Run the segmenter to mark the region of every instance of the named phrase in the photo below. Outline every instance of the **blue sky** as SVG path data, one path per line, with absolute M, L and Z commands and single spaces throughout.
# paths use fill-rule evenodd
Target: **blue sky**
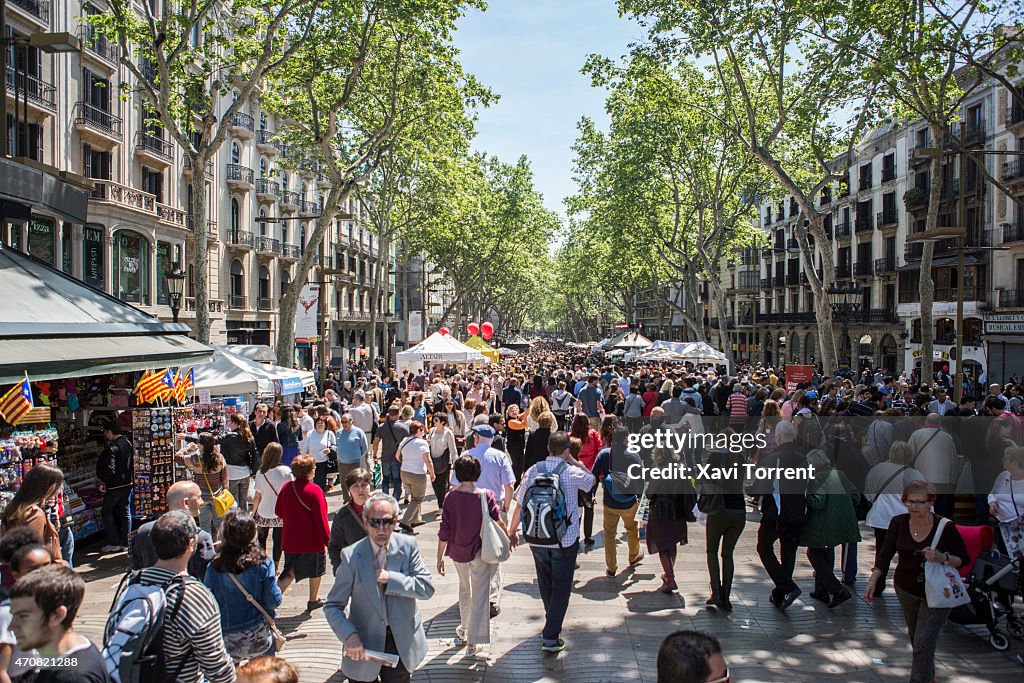
M 584 114 L 606 124 L 603 108 L 605 91 L 593 88 L 580 70 L 588 54 L 597 53 L 616 58 L 626 53 L 628 44 L 643 36 L 637 24 L 618 17 L 615 0 L 489 0 L 487 12 L 472 12 L 460 22 L 455 42 L 462 51 L 462 66 L 502 96 L 497 104 L 481 113 L 475 147 L 513 163 L 522 153 L 529 157 L 535 176 L 535 183 L 548 208 L 564 215 L 563 198 L 574 193 L 571 146 L 576 138 L 576 124 Z

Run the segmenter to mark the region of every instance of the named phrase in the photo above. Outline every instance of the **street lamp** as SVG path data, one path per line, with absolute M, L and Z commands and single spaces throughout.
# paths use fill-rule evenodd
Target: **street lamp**
M 842 324 L 842 339 L 847 339 L 849 335 L 849 326 L 850 318 L 860 307 L 860 302 L 856 299 L 861 293 L 859 289 L 853 286 L 847 287 L 842 287 L 834 285 L 827 290 L 831 307 L 834 314 L 840 317 Z M 850 350 L 848 346 L 844 349 L 844 355 L 848 355 Z
M 169 304 L 172 314 L 172 322 L 178 323 L 178 315 L 182 305 L 182 298 L 186 274 L 180 268 L 179 264 L 175 261 L 172 271 L 165 275 Z

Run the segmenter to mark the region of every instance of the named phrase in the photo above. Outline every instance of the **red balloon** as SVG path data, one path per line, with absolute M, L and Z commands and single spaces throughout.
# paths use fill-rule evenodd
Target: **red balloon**
M 494 332 L 494 328 L 491 322 L 484 322 L 482 325 L 482 335 L 485 340 L 490 340 L 493 336 Z
M 470 322 L 472 323 L 467 324 L 467 331 L 471 337 L 479 334 L 480 328 L 478 324 Z
M 449 331 L 447 327 L 442 327 L 438 330 L 440 334 L 444 335 L 448 335 Z

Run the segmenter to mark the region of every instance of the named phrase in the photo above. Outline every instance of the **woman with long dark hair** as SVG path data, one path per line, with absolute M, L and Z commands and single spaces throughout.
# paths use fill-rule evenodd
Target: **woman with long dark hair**
M 54 561 L 62 561 L 58 530 L 50 521 L 44 509 L 45 502 L 56 496 L 62 489 L 64 478 L 62 471 L 56 467 L 45 464 L 39 464 L 26 472 L 18 490 L 3 512 L 2 521 L 4 533 L 21 526 L 28 527 L 37 533 L 42 542 L 43 546 L 48 549 Z
M 258 527 L 258 539 L 262 548 L 266 550 L 268 536 L 273 535 L 273 559 L 275 567 L 280 560 L 283 551 L 282 544 L 282 530 L 283 522 L 276 512 L 276 503 L 283 486 L 294 479 L 289 467 L 281 465 L 282 448 L 277 442 L 271 442 L 264 450 L 261 464 L 256 477 L 253 505 L 253 515 Z
M 267 617 L 273 618 L 276 608 L 281 604 L 282 594 L 276 579 L 274 564 L 257 542 L 257 524 L 251 515 L 241 509 L 231 509 L 222 520 L 220 550 L 214 558 L 205 574 L 204 581 L 220 607 L 220 620 L 225 646 L 235 664 L 257 656 L 274 654 L 273 633 Z M 255 601 L 267 613 L 266 617 L 250 600 Z
M 519 407 L 515 405 L 509 405 L 506 411 L 506 426 L 504 437 L 506 451 L 509 455 L 514 472 L 524 472 L 523 466 L 525 458 L 526 437 L 528 422 L 525 416 L 521 416 Z
M 231 415 L 228 420 L 229 431 L 215 437 L 215 441 L 227 466 L 228 488 L 235 499 L 237 505 L 243 509 L 248 508 L 248 495 L 251 478 L 259 466 L 259 454 L 248 422 L 242 413 L 236 412 Z M 186 442 L 198 442 L 198 437 L 185 434 L 180 435 Z
M 286 405 L 281 408 L 281 419 L 277 426 L 278 441 L 282 446 L 282 464 L 288 466 L 299 453 L 300 444 L 303 438 L 301 425 L 292 406 Z
M 210 533 L 213 540 L 217 542 L 219 520 L 214 507 L 213 498 L 227 487 L 229 482 L 227 466 L 219 450 L 214 435 L 204 432 L 197 437 L 200 451 L 197 455 L 184 449 L 175 456 L 179 462 L 194 472 L 196 484 L 200 487 L 202 500 L 199 512 L 199 526 Z

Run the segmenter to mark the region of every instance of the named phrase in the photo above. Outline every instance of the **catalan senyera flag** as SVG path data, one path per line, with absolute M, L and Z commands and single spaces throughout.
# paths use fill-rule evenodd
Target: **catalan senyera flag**
M 0 413 L 9 424 L 16 425 L 26 417 L 33 407 L 33 400 L 30 383 L 27 377 L 15 385 L 0 398 Z
M 172 372 L 169 368 L 164 371 L 159 373 L 155 372 L 147 372 L 139 381 L 136 386 L 134 391 L 140 403 L 150 403 L 158 399 L 165 399 L 171 396 L 174 390 L 174 377 Z
M 193 369 L 191 368 L 183 375 L 179 371 L 175 381 L 175 397 L 180 404 L 186 400 L 188 391 L 194 386 L 194 380 Z

